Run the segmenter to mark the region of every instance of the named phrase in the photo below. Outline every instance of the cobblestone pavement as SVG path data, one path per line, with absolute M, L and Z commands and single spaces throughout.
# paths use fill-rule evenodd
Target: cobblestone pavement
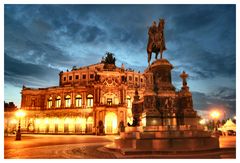
M 4 159 L 13 158 L 19 158 L 23 159 L 34 158 L 53 158 L 57 159 L 72 158 L 70 159 L 79 158 L 116 158 L 113 154 L 105 152 L 99 151 L 97 149 L 104 146 L 114 141 L 115 136 L 100 136 L 78 135 L 61 135 L 63 136 L 55 135 L 30 135 L 26 136 L 23 136 L 21 141 L 15 141 L 15 136 L 5 137 L 4 146 Z
M 81 144 L 77 144 L 63 145 L 45 146 L 29 148 L 17 149 L 19 150 L 12 149 L 5 151 L 5 159 L 10 158 L 15 159 L 19 158 L 26 159 L 54 159 L 65 159 L 69 158 L 74 159 L 82 159 L 99 158 L 97 159 L 106 158 L 104 159 L 111 158 L 116 158 L 113 154 L 96 150 L 100 147 L 102 147 L 108 143 L 85 143 Z
M 236 136 L 220 136 L 219 138 L 219 142 L 220 148 L 236 148 Z
M 112 143 L 116 136 L 86 136 L 82 135 L 80 136 L 64 135 L 60 136 L 56 135 L 30 135 L 23 137 L 22 141 L 15 141 L 15 137 L 5 137 L 4 154 L 4 159 L 14 159 L 18 158 L 23 159 L 68 159 L 68 158 L 73 159 L 98 159 L 129 158 L 235 158 L 236 156 L 235 149 L 236 145 L 236 137 L 220 137 L 220 147 L 223 149 L 219 151 L 214 151 L 210 153 L 204 152 L 197 153 L 193 154 L 179 154 L 181 155 L 172 154 L 142 155 L 122 155 L 121 153 L 104 148 L 105 145 Z

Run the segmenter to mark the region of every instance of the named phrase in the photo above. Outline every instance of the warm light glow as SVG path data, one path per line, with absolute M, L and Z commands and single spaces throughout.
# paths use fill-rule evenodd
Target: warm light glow
M 70 118 L 66 118 L 64 122 L 66 123 L 64 124 L 68 124 L 72 123 L 72 119 Z
M 127 96 L 126 100 L 127 98 L 127 107 L 129 108 L 133 107 L 131 106 L 132 102 L 131 104 L 131 100 L 130 96 Z
M 76 119 L 76 124 L 80 124 L 81 123 L 81 119 L 79 118 Z
M 51 108 L 52 106 L 52 98 L 51 96 L 48 100 L 47 105 L 48 108 Z
M 87 107 L 93 107 L 93 95 L 89 94 L 87 97 Z
M 65 98 L 65 107 L 70 107 L 71 105 L 71 96 L 69 95 L 68 94 Z
M 35 123 L 36 121 L 36 124 L 40 125 L 39 124 L 41 123 L 40 119 L 36 119 Z
M 76 106 L 77 107 L 81 107 L 82 105 L 82 99 L 81 95 L 77 95 L 76 98 L 75 102 Z
M 59 120 L 58 119 L 54 119 L 54 123 L 57 124 L 59 123 Z
M 236 116 L 232 117 L 236 120 Z
M 211 114 L 210 114 L 213 119 L 218 119 L 220 115 L 221 114 L 217 111 L 212 111 Z
M 20 118 L 25 116 L 26 113 L 22 110 L 18 110 L 16 113 L 16 116 Z
M 117 127 L 118 127 L 117 121 L 117 117 L 115 113 L 111 112 L 110 112 L 106 114 L 105 119 L 105 132 L 108 133 L 117 133 L 118 129 Z
M 56 99 L 56 108 L 59 108 L 61 105 L 61 97 L 59 95 Z
M 158 122 L 155 120 L 156 119 L 152 120 L 152 124 L 154 125 Z
M 142 118 L 142 125 L 145 126 L 146 126 L 146 118 Z
M 12 124 L 16 124 L 17 122 L 17 120 L 15 119 L 13 119 L 9 122 Z
M 204 119 L 202 119 L 198 122 L 202 125 L 205 125 L 206 124 L 206 120 Z
M 45 119 L 45 124 L 48 124 L 49 122 L 49 120 L 47 119 Z

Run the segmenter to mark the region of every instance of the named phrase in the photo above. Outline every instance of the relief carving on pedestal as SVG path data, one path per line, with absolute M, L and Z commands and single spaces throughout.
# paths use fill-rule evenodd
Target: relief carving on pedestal
M 175 106 L 175 102 L 173 98 L 171 97 L 169 97 L 165 99 L 164 108 L 169 109 L 174 107 Z

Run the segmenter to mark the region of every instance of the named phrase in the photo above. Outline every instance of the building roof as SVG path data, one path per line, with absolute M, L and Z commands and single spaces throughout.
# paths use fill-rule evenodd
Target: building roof
M 224 132 L 228 130 L 231 130 L 236 131 L 236 124 L 231 121 L 233 120 L 230 119 L 228 120 L 227 121 L 224 125 L 217 129 Z

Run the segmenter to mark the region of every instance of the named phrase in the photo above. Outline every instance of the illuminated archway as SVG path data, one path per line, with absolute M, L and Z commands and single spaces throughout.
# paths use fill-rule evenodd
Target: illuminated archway
M 88 117 L 87 120 L 87 133 L 92 133 L 93 124 L 94 122 L 93 117 Z
M 86 118 L 82 117 L 79 118 L 78 116 L 76 119 L 76 124 L 75 128 L 77 129 L 75 129 L 77 133 L 85 133 L 86 129 Z
M 108 112 L 105 117 L 105 133 L 108 134 L 113 134 L 118 132 L 117 123 L 117 117 L 116 113 L 112 112 Z

